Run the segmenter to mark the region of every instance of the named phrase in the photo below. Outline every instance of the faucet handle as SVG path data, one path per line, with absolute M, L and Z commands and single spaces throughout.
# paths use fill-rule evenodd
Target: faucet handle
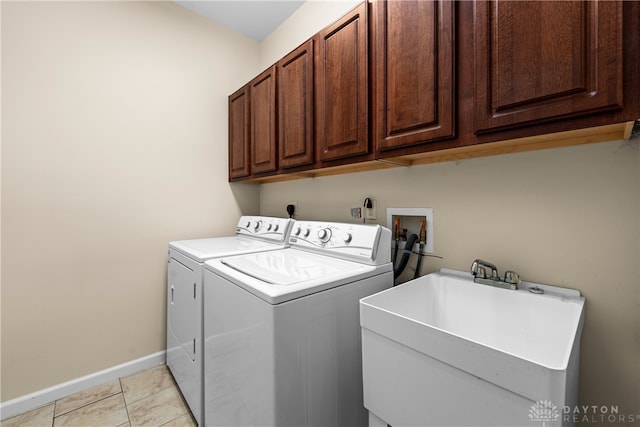
M 481 266 L 478 266 L 473 274 L 474 276 L 475 277 L 483 279 L 487 278 L 487 276 L 485 268 Z
M 491 279 L 498 279 L 498 272 L 496 266 L 486 261 L 479 259 L 474 260 L 470 269 L 471 273 L 474 277 L 487 278 L 486 269 L 491 269 Z
M 482 278 L 486 277 L 486 272 L 485 274 L 484 268 L 480 267 L 480 261 L 481 260 L 478 259 L 474 260 L 470 268 L 470 272 L 474 277 L 481 276 Z
M 518 285 L 520 282 L 519 274 L 513 271 L 506 271 L 504 277 L 504 282 L 506 283 Z

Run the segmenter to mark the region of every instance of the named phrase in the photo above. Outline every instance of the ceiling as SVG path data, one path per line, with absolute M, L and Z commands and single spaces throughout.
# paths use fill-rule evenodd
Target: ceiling
M 179 0 L 175 0 L 176 3 L 228 28 L 241 33 L 257 41 L 262 41 L 277 27 L 283 22 L 307 0 Z

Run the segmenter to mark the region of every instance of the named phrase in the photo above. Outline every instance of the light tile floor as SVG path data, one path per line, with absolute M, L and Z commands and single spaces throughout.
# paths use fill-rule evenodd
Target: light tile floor
M 161 365 L 142 372 L 106 383 L 58 400 L 52 403 L 6 420 L 0 423 L 1 427 L 60 427 L 71 426 L 86 427 L 90 426 L 113 427 L 139 426 L 154 427 L 190 427 L 196 424 L 173 378 L 166 365 Z

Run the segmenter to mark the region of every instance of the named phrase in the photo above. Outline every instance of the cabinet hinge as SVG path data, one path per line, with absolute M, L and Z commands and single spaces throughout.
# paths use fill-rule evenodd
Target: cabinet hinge
M 196 299 L 196 283 L 194 283 L 193 288 L 193 298 Z

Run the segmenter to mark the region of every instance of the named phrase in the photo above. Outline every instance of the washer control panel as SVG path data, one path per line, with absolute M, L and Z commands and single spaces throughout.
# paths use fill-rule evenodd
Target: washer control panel
M 390 232 L 385 234 L 386 229 L 378 225 L 357 224 L 311 221 L 295 221 L 289 239 L 289 244 L 293 247 L 320 252 L 328 255 L 348 258 L 370 263 L 376 259 L 377 249 L 380 245 L 380 241 L 388 237 L 390 246 Z
M 270 240 L 281 242 L 286 242 L 293 221 L 291 219 L 271 217 L 253 216 L 241 216 L 236 228 L 236 234 L 241 235 L 247 235 L 261 237 Z

